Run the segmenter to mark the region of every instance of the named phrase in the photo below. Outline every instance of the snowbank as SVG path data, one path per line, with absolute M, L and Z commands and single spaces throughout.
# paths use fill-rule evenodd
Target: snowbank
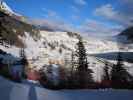
M 55 91 L 49 90 L 39 87 L 35 84 L 19 84 L 11 82 L 1 77 L 0 78 L 0 100 L 89 100 L 87 99 L 94 100 L 119 100 L 117 99 L 124 100 L 132 100 L 133 96 L 133 91 L 125 90 L 104 90 L 106 91 L 100 90 L 67 90 Z

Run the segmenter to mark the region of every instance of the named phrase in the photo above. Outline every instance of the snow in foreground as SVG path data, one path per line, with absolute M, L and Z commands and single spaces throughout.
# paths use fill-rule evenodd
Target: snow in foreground
M 0 77 L 0 100 L 119 100 L 132 100 L 133 96 L 133 91 L 123 90 L 122 91 L 120 90 L 115 91 L 115 90 L 104 91 L 98 90 L 100 91 L 94 90 L 66 90 L 54 91 L 45 89 L 30 83 L 28 84 L 25 83 L 21 84 L 14 83 L 4 79 Z

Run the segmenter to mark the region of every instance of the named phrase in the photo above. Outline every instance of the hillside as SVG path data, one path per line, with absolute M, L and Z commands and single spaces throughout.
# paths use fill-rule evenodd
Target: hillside
M 125 36 L 130 40 L 132 40 L 133 36 L 133 27 L 130 27 L 124 30 L 124 31 L 119 34 L 119 36 Z
M 133 42 L 133 27 L 131 26 L 127 28 L 118 34 L 115 38 L 117 38 L 117 42 L 122 43 L 122 44 L 127 44 L 127 47 L 128 45 L 130 46 L 130 49 Z M 130 44 L 130 45 L 129 45 Z

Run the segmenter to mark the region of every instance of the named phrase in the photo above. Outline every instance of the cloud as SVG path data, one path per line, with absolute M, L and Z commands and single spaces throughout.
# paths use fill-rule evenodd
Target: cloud
M 75 13 L 76 11 L 76 13 L 80 11 L 79 8 L 75 7 L 76 6 L 71 6 L 70 9 L 72 9 Z
M 88 35 L 101 37 L 104 36 L 112 36 L 117 35 L 121 30 L 122 32 L 123 28 L 124 27 L 117 25 L 113 27 L 101 22 L 96 21 L 98 20 L 89 19 L 85 20 L 82 24 L 77 27 L 76 28 L 73 24 L 65 22 L 66 21 L 60 20 L 56 20 L 52 19 L 54 20 L 48 19 L 33 19 L 32 22 L 32 24 L 43 26 L 43 28 L 48 29 L 54 31 L 63 31 L 78 32 L 83 34 L 81 35 Z
M 56 16 L 57 17 L 58 16 L 56 12 L 51 10 L 48 10 L 48 16 L 51 17 L 55 17 Z
M 119 9 L 120 10 L 116 10 L 111 4 L 107 4 L 102 6 L 98 8 L 96 8 L 95 12 L 94 10 L 94 15 L 103 17 L 104 20 L 104 18 L 110 21 L 112 21 L 118 24 L 125 26 L 131 26 L 132 24 L 131 19 L 132 21 L 133 16 L 130 15 L 129 17 L 129 15 L 124 13 L 123 10 Z
M 78 20 L 80 19 L 80 16 L 76 15 L 72 15 L 72 19 L 77 21 Z
M 69 31 L 73 32 L 74 31 L 73 26 L 73 25 L 65 22 L 61 20 L 56 20 L 52 19 L 54 20 L 50 19 L 32 19 L 32 24 L 36 25 L 41 26 L 45 29 L 45 28 L 53 31 Z
M 86 5 L 88 3 L 84 0 L 74 0 L 76 4 L 81 5 Z
M 42 15 L 43 15 L 48 18 L 54 17 L 57 18 L 59 17 L 57 12 L 56 11 L 45 8 L 42 8 L 42 12 L 43 10 Z
M 84 32 L 83 33 L 95 36 L 112 36 L 118 34 L 122 29 L 122 27 L 120 26 L 115 26 L 115 28 L 105 24 L 106 23 L 98 22 L 97 20 L 87 19 L 80 27 L 80 31 Z
M 43 29 L 55 31 L 72 31 L 73 33 L 74 29 L 73 30 L 74 26 L 71 24 L 67 22 L 65 22 L 64 18 L 63 18 L 55 11 L 50 9 L 44 8 L 40 9 L 42 10 L 42 16 L 44 16 L 44 18 L 42 19 L 33 19 L 31 20 L 31 24 L 37 25 L 38 26 L 43 27 Z
M 98 8 L 97 7 L 94 13 L 97 15 L 106 17 L 111 19 L 112 18 L 115 16 L 117 16 L 117 13 L 112 6 L 113 5 L 107 4 L 108 5 L 104 5 Z
M 43 9 L 43 13 L 44 11 L 47 17 L 44 19 L 36 19 L 32 20 L 32 24 L 33 23 L 37 25 L 43 26 L 44 28 L 49 29 L 55 31 L 65 31 L 78 32 L 83 34 L 87 34 L 95 36 L 107 36 L 111 35 L 110 36 L 118 34 L 122 29 L 123 27 L 119 25 L 112 26 L 102 22 L 100 22 L 96 20 L 91 19 L 87 19 L 81 22 L 83 22 L 83 23 L 77 26 L 76 24 L 76 26 L 74 25 L 70 22 L 65 21 L 58 13 L 52 10 L 51 10 L 44 8 Z M 107 6 L 100 8 L 102 9 L 96 9 L 95 14 L 100 16 L 104 16 L 111 19 L 115 18 L 116 17 L 113 17 L 118 15 L 117 12 L 114 12 L 114 7 L 113 9 L 111 5 L 105 5 Z M 80 18 L 80 16 L 74 14 L 71 16 L 73 20 L 79 20 Z M 105 11 L 102 13 L 100 12 Z

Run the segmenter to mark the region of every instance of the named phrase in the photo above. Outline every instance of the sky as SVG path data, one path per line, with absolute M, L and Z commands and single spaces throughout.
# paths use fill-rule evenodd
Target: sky
M 39 25 L 43 25 L 51 28 L 55 30 L 78 32 L 88 35 L 101 36 L 111 36 L 115 35 L 119 33 L 123 30 L 130 26 L 132 26 L 133 14 L 133 10 L 132 12 L 133 6 L 133 0 L 4 0 L 14 11 L 20 14 L 25 16 L 30 19 L 32 19 L 32 22 Z

